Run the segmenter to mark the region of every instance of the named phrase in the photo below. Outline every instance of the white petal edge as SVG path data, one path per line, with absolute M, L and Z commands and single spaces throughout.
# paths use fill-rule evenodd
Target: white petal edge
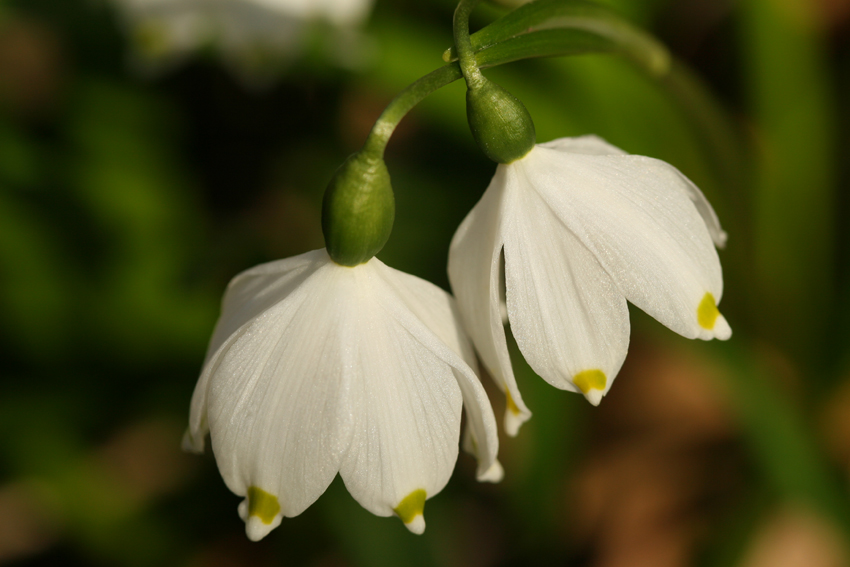
M 721 249 L 725 248 L 728 237 L 727 233 L 722 228 L 720 222 L 713 208 L 700 189 L 684 175 L 676 169 L 683 181 L 683 187 L 705 223 L 711 237 L 716 247 Z
M 597 136 L 593 135 L 587 135 L 578 137 L 556 139 L 539 145 L 539 146 L 565 152 L 590 155 L 630 155 L 623 150 L 614 146 Z M 682 183 L 681 188 L 688 196 L 703 219 L 715 245 L 719 248 L 724 248 L 727 240 L 727 233 L 723 231 L 716 213 L 700 189 L 684 175 L 676 169 L 677 173 L 681 176 Z
M 618 147 L 612 145 L 603 139 L 595 135 L 583 135 L 585 136 L 560 138 L 537 145 L 540 147 L 557 150 L 563 152 L 568 153 L 590 155 L 630 155 Z
M 460 357 L 465 366 L 458 361 L 449 361 L 461 391 L 467 415 L 467 432 L 475 438 L 473 454 L 478 461 L 478 477 L 486 476 L 488 471 L 493 467 L 498 451 L 498 431 L 490 402 L 476 372 L 478 365 L 472 346 L 462 327 L 461 319 L 454 298 L 434 284 L 378 263 L 379 271 L 387 284 L 392 288 L 410 311 L 441 341 Z
M 500 483 L 504 476 L 504 470 L 500 462 L 495 458 L 489 468 L 484 469 L 481 465 L 481 459 L 478 459 L 479 465 L 476 474 L 476 479 L 480 482 Z M 480 449 L 471 429 L 468 424 L 463 435 L 462 447 L 465 452 L 476 457 Z
M 506 395 L 507 403 L 503 423 L 508 436 L 516 436 L 521 425 L 531 417 L 518 389 L 511 364 L 502 317 L 500 283 L 501 261 L 500 218 L 505 181 L 503 168 L 499 167 L 481 199 L 463 221 L 453 237 L 449 251 L 448 275 L 465 328 L 469 334 L 484 365 L 496 383 Z

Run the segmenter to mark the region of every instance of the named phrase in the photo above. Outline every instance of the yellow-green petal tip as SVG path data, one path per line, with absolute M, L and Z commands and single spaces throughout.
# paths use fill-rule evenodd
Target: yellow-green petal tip
M 719 317 L 720 313 L 717 307 L 715 299 L 711 293 L 706 293 L 703 297 L 697 309 L 697 320 L 699 325 L 706 330 L 713 330 L 717 319 Z
M 256 516 L 266 525 L 271 524 L 279 513 L 281 508 L 277 497 L 255 486 L 248 487 L 248 516 Z
M 573 377 L 573 383 L 579 388 L 582 393 L 586 395 L 592 390 L 604 390 L 607 384 L 607 377 L 603 371 L 596 369 L 581 371 Z
M 394 510 L 395 513 L 412 532 L 420 534 L 424 531 L 425 524 L 423 514 L 425 502 L 428 493 L 423 489 L 418 489 L 405 496 Z
M 512 414 L 516 415 L 520 415 L 521 412 L 509 392 L 506 392 L 506 403 L 507 407 Z

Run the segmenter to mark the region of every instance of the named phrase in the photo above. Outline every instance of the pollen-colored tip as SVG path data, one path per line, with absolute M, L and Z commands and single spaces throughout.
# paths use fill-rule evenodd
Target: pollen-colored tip
M 495 460 L 491 466 L 484 472 L 477 475 L 477 480 L 481 482 L 485 482 L 498 483 L 504 478 L 504 469 L 498 460 Z
M 425 527 L 425 523 L 423 514 L 425 502 L 428 493 L 423 489 L 417 489 L 412 492 L 402 499 L 394 511 L 412 533 L 419 534 L 423 534 Z
M 715 299 L 711 293 L 705 293 L 697 308 L 697 319 L 699 326 L 707 330 L 713 330 L 720 313 L 717 307 Z
M 250 486 L 247 496 L 240 504 L 238 508 L 239 515 L 246 524 L 246 535 L 253 541 L 259 541 L 280 524 L 282 519 L 281 508 L 277 497 L 255 486 Z
M 697 321 L 700 327 L 710 333 L 701 333 L 700 338 L 707 340 L 714 338 L 725 340 L 731 337 L 732 331 L 728 323 L 719 311 L 714 296 L 710 293 L 706 293 L 697 308 Z
M 506 392 L 506 409 L 511 413 L 515 415 L 520 415 L 521 411 L 516 404 L 511 395 L 510 392 Z
M 255 486 L 251 486 L 248 490 L 248 516 L 259 518 L 263 523 L 268 524 L 272 523 L 275 517 L 279 514 L 281 509 L 277 497 Z
M 512 437 L 516 436 L 522 424 L 530 418 L 530 414 L 522 412 L 513 399 L 510 393 L 506 391 L 506 407 L 504 417 L 504 428 L 507 434 Z
M 574 376 L 572 381 L 575 385 L 585 396 L 588 401 L 596 407 L 601 402 L 607 383 L 607 377 L 604 372 L 598 369 L 593 369 L 580 372 Z

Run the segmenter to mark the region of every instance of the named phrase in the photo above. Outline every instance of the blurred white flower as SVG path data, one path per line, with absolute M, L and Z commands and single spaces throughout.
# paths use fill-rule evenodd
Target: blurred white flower
M 311 25 L 325 25 L 323 36 L 333 52 L 332 56 L 340 66 L 354 66 L 362 57 L 363 49 L 356 28 L 362 24 L 370 12 L 373 0 L 110 0 L 116 3 L 134 41 L 137 62 L 149 68 L 158 68 L 179 61 L 188 54 L 201 48 L 213 48 L 242 76 L 251 79 L 260 77 L 278 64 L 290 60 L 303 48 Z
M 499 165 L 490 186 L 456 232 L 450 248 L 448 273 L 463 321 L 485 366 L 508 397 L 504 427 L 513 436 L 530 414 L 519 393 L 511 367 L 500 308 L 502 293 L 506 298 L 508 319 L 521 352 L 537 374 L 558 388 L 583 393 L 595 406 L 608 391 L 627 354 L 630 330 L 627 299 L 671 329 L 687 338 L 728 339 L 732 330 L 717 309 L 723 290 L 721 267 L 714 245 L 722 246 L 726 238 L 710 205 L 697 187 L 671 165 L 652 158 L 630 155 L 594 136 L 561 139 L 535 146 L 526 156 L 512 163 Z
M 229 489 L 246 499 L 238 507 L 251 540 L 260 540 L 286 517 L 298 515 L 316 500 L 339 472 L 350 494 L 369 511 L 380 516 L 398 515 L 414 534 L 424 531 L 424 500 L 439 492 L 449 480 L 457 458 L 462 404 L 467 409 L 467 442 L 478 458 L 478 480 L 500 481 L 497 427 L 489 401 L 473 369 L 476 359 L 459 323 L 452 297 L 431 283 L 390 268 L 375 258 L 354 268 L 334 264 L 324 249 L 255 267 L 233 278 L 225 294 L 222 310 L 191 405 L 190 424 L 183 446 L 202 452 L 207 431 L 221 473 Z

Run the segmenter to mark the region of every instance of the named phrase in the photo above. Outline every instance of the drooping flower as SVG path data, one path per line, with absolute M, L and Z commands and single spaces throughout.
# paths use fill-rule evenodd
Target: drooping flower
M 350 33 L 365 20 L 374 0 L 113 0 L 117 5 L 134 41 L 138 62 L 149 68 L 155 68 L 176 60 L 200 48 L 212 47 L 243 77 L 248 78 L 269 71 L 263 67 L 273 66 L 273 62 L 288 59 L 301 50 L 305 33 L 312 24 L 325 24 L 335 32 L 332 39 L 339 39 L 341 44 L 336 54 L 343 64 L 349 63 L 358 51 L 356 34 Z
M 527 155 L 509 164 L 500 164 L 485 194 L 462 223 L 452 240 L 448 267 L 449 277 L 465 326 L 485 366 L 508 397 L 504 427 L 512 436 L 531 415 L 520 396 L 509 358 L 500 304 L 502 297 L 506 298 L 508 319 L 520 351 L 537 374 L 558 388 L 583 393 L 590 402 L 597 405 L 608 391 L 627 354 L 630 330 L 627 300 L 679 334 L 689 338 L 728 339 L 732 329 L 717 309 L 723 290 L 722 273 L 715 246 L 723 246 L 726 237 L 711 206 L 697 187 L 674 167 L 660 160 L 628 154 L 592 135 L 576 138 L 564 138 L 534 146 Z
M 245 498 L 239 507 L 249 538 L 259 541 L 286 517 L 298 515 L 316 500 L 339 472 L 350 494 L 369 511 L 380 516 L 398 515 L 414 534 L 424 531 L 424 501 L 444 488 L 456 463 L 462 405 L 467 411 L 467 440 L 478 460 L 478 479 L 494 481 L 501 479 L 496 423 L 486 395 L 473 370 L 475 356 L 461 329 L 452 297 L 431 283 L 390 268 L 375 258 L 355 267 L 339 266 L 322 249 L 249 269 L 231 280 L 191 406 L 189 430 L 184 443 L 187 449 L 202 452 L 207 431 L 223 479 L 232 492 Z

